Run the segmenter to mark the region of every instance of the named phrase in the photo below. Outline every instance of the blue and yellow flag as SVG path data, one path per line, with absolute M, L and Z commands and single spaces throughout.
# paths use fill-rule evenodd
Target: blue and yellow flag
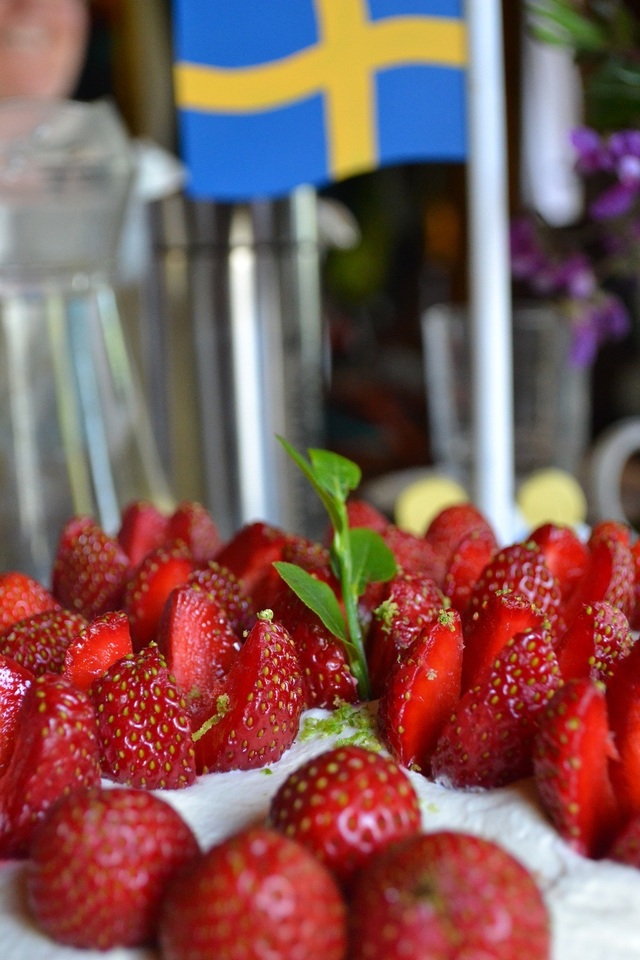
M 183 156 L 190 173 L 188 191 L 194 197 L 231 201 L 283 195 L 302 183 L 320 185 L 389 164 L 411 161 L 456 161 L 464 158 L 466 134 L 465 99 L 466 36 L 461 0 L 174 0 L 175 84 Z

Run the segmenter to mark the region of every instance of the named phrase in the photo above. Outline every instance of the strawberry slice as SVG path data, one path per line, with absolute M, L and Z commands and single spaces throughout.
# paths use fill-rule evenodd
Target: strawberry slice
M 611 778 L 623 815 L 629 817 L 640 813 L 640 645 L 636 642 L 628 656 L 617 661 L 607 679 L 606 698 L 609 715 L 609 722 L 618 755 L 617 761 L 610 763 Z
M 380 699 L 377 717 L 380 737 L 393 756 L 404 766 L 429 775 L 431 758 L 441 731 L 454 709 L 460 695 L 463 640 L 459 614 L 454 610 L 443 608 L 431 624 L 423 629 L 392 670 Z
M 549 630 L 548 622 L 542 612 L 532 604 L 528 598 L 518 593 L 496 591 L 485 599 L 481 608 L 475 612 L 472 619 L 463 627 L 464 643 L 462 682 L 463 691 L 480 683 L 493 667 L 494 661 L 505 644 L 519 632 Z
M 629 618 L 631 628 L 635 631 L 640 631 L 640 538 L 637 538 L 631 545 L 631 553 L 634 566 L 634 576 L 633 593 Z
M 463 619 L 463 629 L 467 626 L 475 614 L 492 594 L 509 592 L 522 595 L 546 616 L 554 629 L 559 623 L 562 596 L 556 579 L 545 563 L 544 556 L 534 542 L 512 544 L 497 552 L 482 572 L 471 594 Z
M 384 690 L 390 673 L 402 652 L 408 649 L 424 628 L 438 617 L 444 604 L 444 596 L 433 579 L 414 574 L 399 574 L 386 585 L 386 598 L 374 611 L 366 642 L 366 653 L 373 697 L 378 698 Z
M 0 655 L 0 775 L 6 770 L 13 750 L 18 727 L 18 717 L 20 708 L 25 695 L 35 678 L 32 672 L 11 658 Z
M 282 552 L 289 539 L 289 535 L 274 525 L 261 522 L 245 524 L 218 552 L 215 558 L 219 564 L 230 570 L 241 583 L 245 591 L 251 597 L 256 611 L 271 606 L 271 601 L 281 582 L 279 575 L 273 566 L 273 562 L 282 559 Z
M 86 950 L 106 951 L 118 946 L 131 947 L 145 945 L 154 941 L 166 884 L 176 872 L 198 855 L 199 847 L 192 830 L 171 806 L 152 793 L 123 788 L 118 790 L 100 789 L 77 791 L 60 801 L 39 826 L 31 846 L 26 876 L 26 892 L 31 911 L 41 929 L 56 942 Z
M 304 688 L 294 643 L 282 624 L 271 621 L 269 613 L 260 613 L 256 623 L 248 635 L 226 679 L 223 693 L 218 699 L 218 710 L 195 735 L 198 772 L 208 772 L 258 768 L 277 761 L 293 742 L 298 732 L 300 716 L 304 706 Z
M 88 691 L 93 681 L 103 675 L 112 664 L 133 652 L 131 636 L 128 618 L 123 611 L 111 611 L 101 616 L 95 618 L 71 641 L 66 650 L 64 664 L 64 672 L 81 689 Z
M 215 595 L 207 593 L 199 584 L 188 581 L 173 589 L 167 601 L 158 630 L 158 645 L 177 684 L 187 699 L 198 698 L 217 687 L 218 682 L 227 675 L 241 645 L 229 619 Z
M 81 614 L 89 620 L 106 612 L 120 607 L 126 578 L 130 565 L 128 557 L 116 539 L 108 535 L 91 517 L 72 517 L 64 526 L 55 555 L 52 574 L 52 594 L 62 606 Z
M 439 574 L 434 578 L 443 587 L 446 573 L 461 543 L 473 534 L 479 534 L 481 540 L 492 544 L 491 554 L 498 549 L 497 539 L 491 525 L 481 512 L 471 503 L 465 502 L 444 508 L 432 519 L 424 535 L 424 539 L 431 545 L 438 560 Z
M 168 519 L 153 503 L 143 500 L 138 500 L 128 504 L 122 512 L 120 528 L 117 535 L 118 541 L 129 558 L 132 567 L 138 566 L 147 553 L 160 547 L 167 539 L 167 529 Z
M 59 607 L 59 605 L 51 593 L 35 579 L 23 573 L 16 571 L 8 571 L 0 574 L 0 633 L 5 631 L 15 623 L 32 615 Z
M 611 674 L 616 660 L 625 658 L 629 654 L 634 643 L 627 617 L 620 609 L 605 601 L 586 605 L 573 619 L 558 641 L 557 652 L 561 673 L 565 679 L 590 676 L 592 679 L 606 681 Z
M 599 535 L 588 540 L 589 557 L 587 566 L 583 576 L 565 607 L 565 618 L 567 625 L 588 604 L 605 601 L 621 609 L 627 618 L 632 611 L 634 603 L 635 577 L 635 564 L 630 546 L 621 538 L 613 536 L 606 536 L 603 529 Z
M 188 546 L 195 560 L 199 563 L 205 562 L 213 558 L 223 544 L 217 526 L 207 509 L 198 501 L 182 501 L 175 509 L 167 521 L 167 540 L 183 540 Z
M 572 527 L 550 522 L 538 526 L 529 536 L 528 540 L 534 542 L 540 548 L 546 564 L 556 578 L 564 601 L 568 599 L 579 581 L 584 574 L 588 563 L 589 551 L 585 542 L 580 538 Z
M 255 618 L 255 613 L 251 600 L 241 584 L 233 573 L 215 560 L 211 560 L 202 566 L 198 566 L 188 578 L 186 583 L 198 587 L 219 604 L 227 617 L 234 631 L 240 636 L 253 625 Z
M 530 631 L 517 634 L 508 640 L 497 653 L 492 670 L 481 682 L 464 693 L 442 731 L 432 758 L 432 775 L 437 781 L 456 788 L 488 788 L 499 787 L 531 775 L 533 743 L 542 711 L 562 683 L 556 658 L 547 633 Z
M 35 679 L 25 694 L 18 714 L 15 746 L 7 768 L 0 779 L 0 855 L 18 857 L 25 855 L 35 827 L 55 801 L 70 790 L 99 785 L 100 771 L 95 715 L 92 704 L 86 693 L 77 689 L 69 678 L 47 674 Z
M 185 582 L 194 570 L 195 562 L 187 545 L 182 540 L 172 543 L 166 544 L 148 553 L 126 582 L 123 599 L 123 607 L 129 618 L 134 650 L 138 651 L 156 639 L 160 622 L 166 602 L 172 590 L 180 584 Z
M 352 497 L 348 499 L 346 506 L 348 521 L 350 528 L 365 527 L 373 530 L 382 534 L 389 524 L 389 520 L 387 516 L 366 500 L 356 497 Z M 331 529 L 328 539 L 330 541 L 334 531 Z
M 632 816 L 616 834 L 605 854 L 605 858 L 640 870 L 640 815 L 636 814 Z
M 466 535 L 459 541 L 446 566 L 442 586 L 443 594 L 450 599 L 454 608 L 462 615 L 466 609 L 472 592 L 479 577 L 495 553 L 497 545 L 493 532 L 480 528 Z
M 390 523 L 381 534 L 382 538 L 394 556 L 399 572 L 407 574 L 414 574 L 434 579 L 439 568 L 437 555 L 432 545 L 423 538 Z
M 92 685 L 90 693 L 96 711 L 102 772 L 105 777 L 132 787 L 151 789 L 177 789 L 191 785 L 195 779 L 195 764 L 191 730 L 186 708 L 167 666 L 156 645 L 151 644 L 140 652 L 117 661 Z
M 610 779 L 609 767 L 616 754 L 607 719 L 607 703 L 601 687 L 588 677 L 568 681 L 556 692 L 541 722 L 534 746 L 534 774 L 538 792 L 543 806 L 556 829 L 571 848 L 588 858 L 601 856 L 607 848 L 619 826 L 619 810 Z
M 87 626 L 87 620 L 81 614 L 58 608 L 39 613 L 17 622 L 0 637 L 0 653 L 12 658 L 38 676 L 47 673 L 59 673 L 63 671 L 67 649 Z
M 288 776 L 271 800 L 268 817 L 268 824 L 305 847 L 334 874 L 344 888 L 375 853 L 390 843 L 418 832 L 422 823 L 418 797 L 406 773 L 393 759 L 355 745 L 346 745 L 330 749 L 306 762 Z

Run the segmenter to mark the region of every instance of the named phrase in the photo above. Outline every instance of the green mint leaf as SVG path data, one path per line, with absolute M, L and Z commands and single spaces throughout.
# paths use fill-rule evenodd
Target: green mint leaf
M 312 466 L 284 437 L 277 435 L 277 438 L 283 447 L 312 485 L 322 502 L 328 514 L 333 527 L 340 528 L 342 517 L 340 509 L 343 504 L 332 495 L 324 484 L 319 482 Z M 326 482 L 326 476 L 322 479 Z
M 328 584 L 314 577 L 302 568 L 294 564 L 283 561 L 275 561 L 274 565 L 280 575 L 294 592 L 311 610 L 317 614 L 328 630 L 341 640 L 345 645 L 348 641 L 343 617 L 338 601 L 334 592 Z
M 397 572 L 396 562 L 392 552 L 378 533 L 370 529 L 362 527 L 357 527 L 350 530 L 350 538 L 353 580 L 358 596 L 362 595 L 367 585 L 372 582 L 384 582 L 390 580 Z
M 313 473 L 317 483 L 331 496 L 336 500 L 345 503 L 349 493 L 358 488 L 361 478 L 361 470 L 355 463 L 339 454 L 323 449 L 311 448 L 309 454 Z

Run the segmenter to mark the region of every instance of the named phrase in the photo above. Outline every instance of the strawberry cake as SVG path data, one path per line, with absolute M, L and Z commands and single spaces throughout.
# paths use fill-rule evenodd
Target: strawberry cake
M 552 929 L 552 960 L 623 960 L 640 957 L 640 761 L 634 747 L 640 735 L 640 645 L 634 644 L 640 619 L 640 546 L 622 524 L 602 522 L 584 542 L 571 531 L 547 523 L 522 542 L 500 548 L 485 519 L 468 504 L 442 512 L 422 537 L 404 532 L 348 496 L 359 480 L 350 462 L 318 450 L 310 463 L 294 457 L 330 509 L 335 534 L 333 563 L 326 547 L 260 524 L 250 524 L 224 545 L 203 508 L 184 504 L 167 520 L 145 504 L 133 505 L 118 536 L 109 536 L 88 518 L 72 518 L 61 535 L 50 590 L 11 573 L 0 575 L 0 695 L 4 712 L 0 751 L 0 924 L 3 960 L 158 960 L 153 948 L 76 949 L 57 944 L 39 929 L 26 906 L 24 879 L 33 825 L 71 784 L 150 789 L 179 812 L 205 850 L 249 825 L 266 821 L 272 799 L 285 780 L 310 758 L 344 742 L 385 751 L 404 768 L 417 794 L 424 831 L 458 830 L 498 842 L 531 871 L 549 907 Z M 635 828 L 624 864 L 616 846 L 630 824 Z

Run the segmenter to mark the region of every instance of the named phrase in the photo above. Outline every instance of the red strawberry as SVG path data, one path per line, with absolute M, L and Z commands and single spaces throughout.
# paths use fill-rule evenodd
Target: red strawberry
M 174 540 L 181 539 L 187 544 L 195 560 L 200 563 L 205 562 L 213 558 L 222 545 L 219 531 L 208 510 L 201 504 L 195 501 L 182 501 L 167 520 L 167 540 Z
M 365 527 L 373 530 L 382 534 L 389 524 L 389 519 L 377 508 L 367 501 L 357 497 L 353 497 L 348 500 L 346 505 L 348 521 L 350 528 Z
M 416 574 L 426 577 L 433 578 L 439 568 L 435 551 L 432 545 L 422 537 L 402 529 L 390 523 L 381 535 L 384 541 L 394 556 L 399 572 L 407 574 Z
M 444 596 L 433 580 L 416 574 L 399 574 L 386 585 L 385 599 L 374 612 L 366 642 L 366 655 L 369 669 L 373 698 L 379 697 L 384 690 L 390 673 L 403 651 L 407 650 L 425 627 L 438 618 L 444 603 Z
M 540 724 L 534 747 L 534 773 L 541 802 L 556 829 L 564 840 L 578 853 L 590 857 L 599 857 L 606 850 L 619 823 L 619 812 L 609 776 L 609 763 L 616 755 L 607 719 L 607 706 L 602 688 L 589 678 L 568 680 L 555 694 Z
M 9 657 L 0 655 L 0 775 L 5 771 L 14 748 L 15 738 L 17 733 L 19 711 L 26 692 L 35 678 L 32 672 Z
M 429 773 L 431 757 L 442 728 L 452 712 L 460 696 L 463 640 L 459 613 L 442 608 L 441 612 L 416 638 L 391 671 L 379 703 L 378 718 L 380 737 L 391 753 L 403 766 Z
M 120 607 L 125 581 L 130 564 L 126 554 L 116 539 L 108 535 L 92 518 L 79 516 L 71 519 L 64 526 L 55 555 L 52 574 L 52 593 L 60 604 L 90 619 L 103 613 Z
M 28 575 L 15 571 L 0 573 L 0 633 L 4 632 L 16 622 L 38 613 L 57 608 L 59 605 L 51 593 L 37 581 Z
M 432 759 L 432 775 L 437 781 L 456 788 L 488 788 L 502 786 L 532 774 L 533 743 L 542 712 L 562 682 L 556 658 L 547 636 L 542 633 L 528 632 L 517 634 L 507 641 L 497 654 L 492 669 L 478 685 L 471 687 L 463 695 L 442 731 Z
M 628 655 L 634 643 L 627 618 L 621 610 L 605 601 L 586 605 L 573 619 L 558 641 L 557 652 L 560 669 L 564 678 L 591 676 L 595 680 L 607 681 L 617 660 L 622 659 Z
M 168 519 L 152 502 L 139 500 L 128 504 L 122 513 L 120 528 L 117 535 L 118 541 L 129 558 L 132 567 L 137 566 L 148 552 L 159 547 L 168 539 L 167 534 Z
M 543 613 L 535 607 L 528 598 L 518 593 L 496 591 L 485 598 L 481 607 L 475 611 L 472 618 L 463 629 L 464 637 L 464 647 L 462 681 L 462 690 L 466 690 L 480 683 L 493 667 L 495 659 L 504 645 L 518 633 L 529 631 L 549 630 L 549 625 Z
M 633 595 L 629 617 L 630 626 L 635 631 L 640 631 L 640 538 L 637 538 L 631 546 L 631 553 L 634 566 L 634 578 Z
M 273 592 L 279 588 L 281 580 L 273 565 L 274 561 L 281 560 L 284 547 L 290 538 L 287 534 L 275 526 L 261 522 L 245 524 L 218 552 L 215 558 L 217 562 L 231 571 L 241 583 L 245 591 L 252 598 L 256 610 L 269 607 Z
M 257 826 L 235 835 L 196 859 L 170 882 L 163 906 L 159 932 L 160 949 L 163 960 L 191 960 L 208 957 L 226 957 L 235 960 L 256 960 L 259 956 L 282 960 L 342 960 L 346 955 L 346 911 L 339 889 L 328 871 L 302 846 L 276 832 Z
M 175 588 L 169 595 L 158 630 L 158 645 L 177 684 L 187 698 L 206 695 L 229 671 L 241 644 L 225 612 L 214 595 L 209 594 L 196 583 L 189 581 Z
M 627 523 L 620 521 L 609 519 L 596 522 L 591 529 L 588 542 L 590 546 L 601 540 L 609 541 L 614 540 L 629 546 L 631 542 L 631 528 Z
M 52 808 L 37 829 L 31 846 L 26 875 L 26 894 L 31 913 L 43 931 L 59 943 L 86 950 L 108 950 L 117 946 L 130 947 L 154 943 L 165 887 L 172 876 L 199 853 L 198 844 L 190 828 L 173 808 L 150 792 L 129 789 L 113 790 L 97 788 L 70 793 Z
M 265 613 L 260 615 L 241 648 L 225 681 L 223 695 L 218 698 L 218 710 L 197 734 L 196 751 L 199 772 L 258 768 L 278 760 L 293 742 L 298 732 L 300 717 L 304 704 L 304 695 L 299 663 L 293 642 L 284 627 Z
M 64 673 L 68 675 L 79 688 L 88 691 L 93 681 L 103 675 L 112 664 L 133 652 L 128 618 L 123 611 L 111 611 L 94 619 L 71 641 L 66 650 L 64 664 Z
M 611 536 L 605 536 L 603 531 L 600 536 L 589 540 L 589 557 L 585 572 L 565 607 L 565 618 L 567 625 L 580 612 L 585 605 L 605 601 L 619 608 L 628 616 L 632 611 L 634 603 L 635 577 L 635 565 L 630 546 L 623 539 Z
M 45 673 L 61 673 L 64 667 L 66 653 L 69 645 L 76 639 L 87 626 L 87 620 L 80 614 L 58 608 L 33 615 L 16 623 L 0 637 L 0 654 L 11 657 L 37 675 Z
M 226 615 L 234 631 L 240 635 L 255 622 L 255 612 L 248 595 L 234 574 L 216 561 L 212 560 L 202 566 L 198 566 L 188 578 L 186 583 L 200 588 L 212 599 L 216 600 Z
M 544 556 L 535 543 L 530 542 L 513 544 L 497 552 L 481 574 L 471 594 L 463 621 L 463 628 L 467 625 L 487 598 L 497 593 L 516 593 L 523 596 L 546 616 L 554 628 L 558 624 L 560 607 L 562 599 L 558 583 L 544 561 Z
M 556 578 L 564 601 L 568 599 L 586 570 L 589 553 L 587 545 L 579 537 L 573 528 L 566 526 L 548 522 L 535 529 L 528 538 L 540 548 L 546 564 Z
M 607 679 L 606 698 L 609 716 L 609 723 L 618 756 L 617 760 L 610 763 L 610 775 L 623 815 L 629 817 L 640 813 L 640 645 L 636 642 L 627 657 L 616 662 L 612 669 L 612 673 Z
M 446 566 L 442 582 L 442 588 L 444 595 L 450 599 L 454 608 L 462 615 L 466 609 L 472 592 L 479 577 L 495 553 L 497 546 L 495 537 L 491 531 L 479 529 L 470 533 L 461 539 L 450 558 Z
M 375 852 L 393 841 L 412 834 L 420 829 L 421 819 L 418 797 L 408 777 L 394 760 L 377 753 L 352 744 L 331 749 L 308 761 L 289 775 L 271 800 L 268 818 L 269 825 L 302 844 L 332 872 L 343 886 L 348 886 L 356 871 L 364 865 Z
M 414 836 L 393 844 L 372 859 L 367 869 L 358 876 L 350 906 L 350 960 L 399 960 L 410 957 L 458 958 L 490 958 L 495 960 L 542 960 L 550 956 L 551 944 L 550 918 L 543 898 L 528 870 L 510 854 L 492 841 L 467 834 L 443 831 Z
M 605 854 L 605 858 L 640 869 L 640 815 L 636 814 L 627 821 L 620 831 L 616 833 L 612 842 Z
M 182 540 L 162 546 L 148 553 L 126 583 L 123 601 L 123 607 L 129 618 L 132 638 L 135 650 L 140 650 L 151 642 L 156 640 L 159 626 L 166 602 L 172 590 L 180 584 L 185 582 L 194 570 L 195 562 L 187 545 Z
M 35 826 L 58 798 L 73 789 L 98 785 L 100 777 L 99 754 L 94 710 L 89 697 L 66 677 L 47 674 L 35 679 L 25 694 L 17 718 L 17 734 L 9 765 L 0 779 L 0 856 L 25 856 Z
M 438 575 L 434 577 L 440 586 L 444 586 L 444 578 L 454 556 L 463 540 L 467 540 L 473 534 L 479 534 L 482 541 L 493 545 L 492 554 L 497 550 L 498 545 L 495 533 L 485 516 L 472 503 L 466 502 L 445 507 L 432 519 L 423 537 L 431 546 L 438 560 Z
M 126 657 L 116 662 L 91 686 L 91 695 L 96 711 L 102 770 L 105 777 L 128 786 L 150 789 L 174 789 L 188 786 L 195 781 L 195 759 L 190 727 L 185 705 L 167 668 L 166 663 L 155 645 L 149 645 L 140 653 Z

